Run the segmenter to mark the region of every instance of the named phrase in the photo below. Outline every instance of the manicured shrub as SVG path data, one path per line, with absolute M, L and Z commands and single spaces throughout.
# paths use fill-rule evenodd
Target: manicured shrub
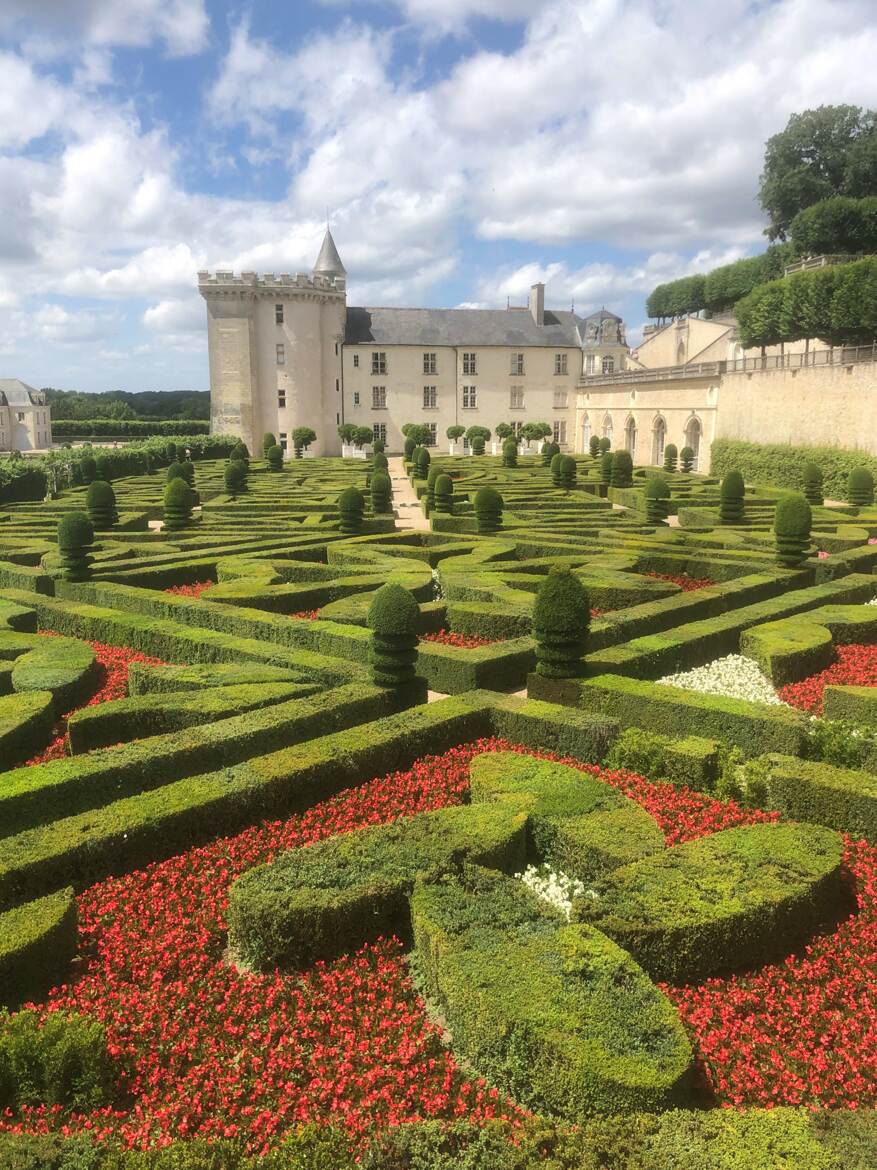
M 417 447 L 417 444 L 413 438 L 406 437 L 403 448 L 405 460 L 410 461 Z
M 785 568 L 793 568 L 801 564 L 809 554 L 812 517 L 811 507 L 803 495 L 795 493 L 782 497 L 777 503 L 774 520 L 774 530 L 776 541 L 778 563 Z
M 249 468 L 249 461 L 250 455 L 247 446 L 242 441 L 238 441 L 232 449 L 229 456 L 230 460 L 243 462 L 248 470 Z
M 387 470 L 389 465 L 387 456 L 381 451 L 375 451 L 372 460 L 372 467 L 376 470 Z
M 611 486 L 617 488 L 630 488 L 633 482 L 632 478 L 633 462 L 630 453 L 623 449 L 613 453 L 612 460 L 612 467 L 610 481 Z
M 561 468 L 564 457 L 559 450 L 551 457 L 549 466 L 552 478 L 553 486 L 557 488 L 561 488 Z
M 513 438 L 509 437 L 503 442 L 502 449 L 502 466 L 509 468 L 517 468 L 518 446 L 517 441 Z
M 445 474 L 440 474 L 435 481 L 435 507 L 437 512 L 448 514 L 452 513 L 454 504 L 453 495 L 453 481 L 449 475 Z
M 442 473 L 440 466 L 436 464 L 431 464 L 426 477 L 427 483 L 426 497 L 427 509 L 427 513 L 431 514 L 435 507 L 435 484 L 438 478 Z
M 675 444 L 671 443 L 666 443 L 664 450 L 663 469 L 667 472 L 672 473 L 676 471 L 677 467 L 678 450 Z
M 695 454 L 694 450 L 689 446 L 684 446 L 680 453 L 680 463 L 681 471 L 685 473 L 691 473 L 693 469 Z
M 857 506 L 868 506 L 874 504 L 874 480 L 870 471 L 863 467 L 854 467 L 849 474 L 847 488 L 847 501 L 851 504 Z
M 732 469 L 723 478 L 720 487 L 719 519 L 722 524 L 738 524 L 742 522 L 744 515 L 744 503 L 745 487 L 743 477 L 739 471 Z
M 479 489 L 476 493 L 474 499 L 474 506 L 478 535 L 492 535 L 499 531 L 502 526 L 503 499 L 499 492 L 494 488 L 487 486 Z
M 83 484 L 90 484 L 96 475 L 96 462 L 93 456 L 85 456 L 79 461 L 79 466 L 82 477 Z
M 170 531 L 174 531 L 183 529 L 190 525 L 192 520 L 192 491 L 186 481 L 181 478 L 175 478 L 165 488 L 163 500 L 163 511 L 165 528 Z
M 818 465 L 812 462 L 807 462 L 802 471 L 803 484 L 803 492 L 806 499 L 810 504 L 818 506 L 824 504 L 823 487 L 823 477 L 821 469 Z
M 599 448 L 601 453 L 605 453 L 611 450 L 611 439 L 605 436 L 602 436 L 599 441 Z
M 373 681 L 379 686 L 402 687 L 411 683 L 414 679 L 418 648 L 419 607 L 410 591 L 397 584 L 391 583 L 379 588 L 373 598 L 368 611 L 367 625 L 371 632 L 369 648 L 369 662 Z
M 470 448 L 473 455 L 478 456 L 484 455 L 485 451 L 485 440 L 483 436 L 479 434 L 474 436 L 470 442 Z
M 94 528 L 98 531 L 111 529 L 118 519 L 115 493 L 110 483 L 104 480 L 96 479 L 89 485 L 86 495 L 86 509 Z
M 169 483 L 176 478 L 185 478 L 183 474 L 182 464 L 175 459 L 174 461 L 169 464 L 166 473 L 166 482 Z
M 607 450 L 601 453 L 600 460 L 600 481 L 602 486 L 608 486 L 611 482 L 613 459 L 613 454 Z
M 646 512 L 647 522 L 651 525 L 663 524 L 666 520 L 668 515 L 668 501 L 671 494 L 669 484 L 662 476 L 655 475 L 645 480 L 644 493 L 646 501 Z
M 546 442 L 542 448 L 541 454 L 543 466 L 551 466 L 552 461 L 555 456 L 560 454 L 560 449 L 558 444 L 553 442 Z
M 67 888 L 0 914 L 0 1004 L 11 1007 L 40 998 L 53 986 L 66 980 L 70 963 L 76 953 L 77 909 L 73 888 Z
M 373 439 L 372 446 L 373 454 L 375 455 L 384 453 L 386 446 L 385 442 L 380 439 Z
M 62 515 L 58 522 L 57 537 L 63 576 L 68 581 L 83 581 L 90 578 L 93 558 L 90 554 L 93 550 L 94 530 L 92 523 L 88 516 L 81 512 L 70 512 Z
M 428 475 L 431 459 L 430 453 L 427 448 L 423 446 L 417 449 L 415 456 L 415 462 L 418 477 L 422 479 L 426 479 Z
M 230 459 L 225 466 L 224 473 L 224 482 L 227 493 L 233 498 L 247 490 L 247 480 L 248 466 L 246 462 L 240 459 Z
M 295 428 L 292 433 L 292 440 L 295 459 L 301 458 L 303 453 L 312 443 L 316 441 L 317 435 L 312 428 L 304 426 Z
M 111 459 L 105 455 L 101 454 L 95 458 L 95 478 L 107 482 L 111 482 L 113 475 L 113 467 Z
M 345 535 L 352 536 L 361 534 L 363 530 L 363 517 L 365 505 L 363 494 L 357 488 L 350 486 L 340 493 L 337 503 L 339 514 L 341 532 Z
M 559 469 L 559 478 L 561 488 L 569 490 L 576 486 L 577 469 L 575 459 L 569 455 L 563 455 L 560 460 Z
M 554 567 L 540 584 L 536 592 L 533 614 L 533 631 L 536 641 L 537 673 L 548 678 L 567 678 L 576 677 L 582 673 L 582 660 L 587 642 L 590 619 L 590 605 L 587 592 L 579 579 L 567 568 Z
M 275 444 L 268 448 L 265 454 L 269 469 L 274 472 L 279 472 L 283 470 L 283 453 L 282 449 L 279 445 Z
M 177 458 L 175 442 L 169 441 L 165 447 L 165 457 L 169 463 L 173 463 Z
M 0 1108 L 19 1109 L 23 1106 L 55 1106 L 85 1110 L 97 1108 L 108 1103 L 112 1076 L 105 1031 L 99 1022 L 76 1015 L 50 1013 L 42 1025 L 36 1012 L 23 1011 L 15 1015 L 0 1014 Z
M 273 447 L 277 445 L 277 440 L 274 434 L 267 432 L 263 434 L 262 441 L 262 449 L 263 453 L 267 458 L 267 452 Z
M 384 470 L 378 470 L 373 473 L 370 486 L 373 513 L 377 515 L 392 513 L 392 487 L 389 475 Z
M 446 429 L 446 436 L 451 442 L 455 442 L 460 439 L 465 435 L 465 427 L 457 424 Z
M 592 458 L 596 458 L 600 453 L 600 437 L 596 435 L 591 435 L 589 442 L 589 452 Z

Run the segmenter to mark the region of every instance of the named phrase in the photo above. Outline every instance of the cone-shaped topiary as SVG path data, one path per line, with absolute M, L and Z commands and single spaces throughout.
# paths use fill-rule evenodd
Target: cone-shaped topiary
M 70 581 L 82 581 L 90 579 L 94 536 L 94 528 L 88 516 L 81 512 L 70 512 L 62 515 L 58 522 L 57 538 L 63 578 Z
M 453 482 L 450 476 L 446 474 L 440 474 L 435 481 L 435 510 L 441 513 L 450 514 L 453 510 Z
M 475 435 L 470 442 L 470 447 L 473 455 L 478 456 L 484 455 L 485 449 L 485 438 L 481 435 Z
M 645 481 L 644 492 L 646 503 L 646 514 L 648 524 L 653 525 L 663 524 L 666 520 L 668 515 L 668 507 L 667 502 L 671 494 L 669 484 L 662 476 L 652 476 Z
M 172 531 L 183 529 L 191 523 L 192 517 L 192 490 L 183 478 L 179 477 L 172 480 L 165 488 L 163 500 L 164 525 L 167 530 Z
M 419 607 L 412 594 L 399 584 L 385 584 L 377 590 L 368 610 L 367 624 L 371 634 L 368 657 L 373 683 L 386 687 L 401 687 L 414 681 L 418 649 Z
M 263 453 L 267 458 L 267 453 L 272 447 L 277 445 L 277 440 L 274 434 L 267 432 L 263 435 L 262 442 L 262 449 Z
M 592 458 L 596 458 L 600 453 L 600 438 L 596 435 L 591 435 L 589 442 L 589 452 Z
M 774 523 L 778 563 L 785 568 L 793 568 L 801 564 L 807 557 L 809 552 L 812 515 L 810 504 L 802 494 L 793 493 L 778 500 L 775 512 Z
M 550 467 L 553 459 L 556 455 L 560 454 L 560 450 L 559 445 L 553 442 L 546 442 L 543 446 L 541 453 L 543 466 Z
M 96 462 L 93 456 L 84 456 L 81 460 L 79 465 L 83 483 L 88 484 L 92 482 L 96 475 Z
M 676 445 L 672 443 L 667 443 L 664 448 L 663 470 L 667 472 L 672 473 L 676 471 L 677 465 L 678 451 Z
M 417 447 L 416 441 L 412 438 L 406 437 L 404 444 L 404 459 L 410 462 Z
M 478 535 L 491 535 L 499 531 L 502 525 L 502 518 L 503 498 L 497 490 L 486 485 L 477 491 L 474 498 L 474 507 L 476 518 Z
M 610 481 L 612 488 L 628 488 L 632 486 L 633 461 L 629 451 L 621 449 L 612 454 L 612 467 Z
M 610 484 L 612 471 L 613 459 L 613 454 L 607 450 L 600 455 L 600 481 L 602 485 L 607 486 Z
M 392 512 L 392 487 L 389 475 L 383 469 L 378 469 L 373 473 L 370 486 L 373 513 L 377 515 L 388 514 Z
M 427 479 L 431 460 L 430 453 L 426 447 L 420 447 L 417 451 L 415 460 L 418 478 Z
M 427 515 L 431 514 L 435 507 L 435 484 L 440 474 L 442 474 L 440 466 L 431 463 L 427 475 L 426 501 L 427 507 Z
M 611 448 L 611 441 L 608 437 L 604 436 L 599 439 L 599 448 L 601 453 L 608 452 Z
M 283 470 L 283 453 L 282 449 L 279 445 L 275 444 L 265 451 L 268 468 L 273 472 L 279 472 Z
M 871 473 L 867 468 L 859 466 L 852 469 L 849 474 L 847 489 L 847 501 L 851 504 L 857 506 L 867 506 L 874 503 L 874 481 Z
M 248 465 L 245 461 L 238 459 L 230 459 L 224 469 L 224 481 L 226 490 L 232 498 L 247 490 Z
M 742 475 L 738 470 L 733 469 L 724 476 L 720 486 L 720 497 L 719 516 L 721 524 L 737 524 L 742 522 L 744 514 L 744 503 L 745 487 Z
M 518 447 L 516 440 L 510 437 L 502 443 L 502 466 L 509 468 L 513 468 L 517 467 Z
M 590 605 L 587 592 L 579 579 L 567 568 L 553 567 L 536 591 L 533 613 L 533 630 L 536 641 L 537 673 L 548 678 L 571 678 L 582 674 L 582 660 L 587 642 L 590 619 Z
M 689 446 L 684 446 L 680 453 L 680 459 L 681 471 L 685 473 L 691 473 L 693 469 L 695 454 L 694 450 Z
M 553 486 L 557 488 L 561 487 L 561 468 L 564 457 L 558 450 L 552 457 L 550 463 L 550 469 Z
M 357 488 L 350 486 L 342 491 L 337 500 L 340 519 L 340 530 L 342 534 L 351 536 L 361 534 L 363 530 L 363 516 L 365 504 L 363 494 Z
M 565 455 L 560 457 L 559 474 L 560 486 L 568 491 L 576 485 L 577 469 L 573 456 Z
M 373 456 L 372 461 L 372 467 L 376 470 L 388 470 L 388 457 L 381 451 L 376 451 Z
M 824 504 L 823 487 L 823 477 L 821 468 L 813 462 L 809 462 L 804 465 L 803 472 L 803 493 L 807 501 L 812 505 L 820 505 Z
M 110 483 L 102 480 L 94 480 L 88 487 L 86 495 L 86 509 L 92 524 L 96 530 L 106 530 L 112 528 L 118 519 L 115 494 Z

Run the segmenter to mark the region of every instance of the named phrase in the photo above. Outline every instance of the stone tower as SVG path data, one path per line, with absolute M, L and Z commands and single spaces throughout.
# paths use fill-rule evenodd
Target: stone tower
M 254 455 L 260 452 L 262 435 L 267 431 L 284 440 L 289 453 L 292 449 L 292 432 L 299 426 L 311 426 L 319 436 L 311 449 L 316 455 L 341 452 L 336 428 L 341 419 L 341 387 L 342 353 L 346 320 L 346 272 L 328 228 L 312 274 L 281 275 L 245 272 L 238 276 L 229 271 L 199 272 L 199 291 L 207 303 L 212 432 L 239 435 Z

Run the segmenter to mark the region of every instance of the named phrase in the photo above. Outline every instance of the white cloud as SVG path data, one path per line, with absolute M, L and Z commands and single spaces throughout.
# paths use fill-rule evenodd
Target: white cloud
M 203 337 L 206 327 L 206 313 L 204 303 L 200 296 L 194 292 L 190 297 L 163 300 L 146 310 L 143 316 L 144 324 L 149 328 L 158 332 L 178 334 L 192 332 L 196 332 Z
M 527 21 L 535 10 L 533 0 L 386 0 L 396 7 L 405 19 L 425 25 L 431 32 L 462 32 L 467 22 L 474 18 L 484 18 L 505 22 Z M 324 4 L 332 6 L 350 6 L 350 0 L 320 0 Z
M 69 37 L 97 46 L 146 46 L 159 41 L 171 56 L 201 52 L 206 43 L 209 24 L 203 0 L 3 0 L 0 16 L 0 32 L 24 36 L 41 47 L 51 46 L 58 48 Z
M 93 297 L 144 297 L 195 285 L 196 273 L 203 261 L 194 255 L 187 244 L 180 243 L 172 246 L 159 246 L 148 248 L 135 255 L 123 265 L 103 271 L 95 267 L 80 268 L 69 273 L 58 282 L 58 289 L 66 294 Z

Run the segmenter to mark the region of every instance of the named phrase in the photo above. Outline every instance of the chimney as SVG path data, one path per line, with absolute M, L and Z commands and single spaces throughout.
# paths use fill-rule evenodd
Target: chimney
M 530 312 L 536 324 L 540 326 L 544 325 L 544 311 L 545 285 L 542 283 L 536 283 L 531 288 L 529 303 Z

